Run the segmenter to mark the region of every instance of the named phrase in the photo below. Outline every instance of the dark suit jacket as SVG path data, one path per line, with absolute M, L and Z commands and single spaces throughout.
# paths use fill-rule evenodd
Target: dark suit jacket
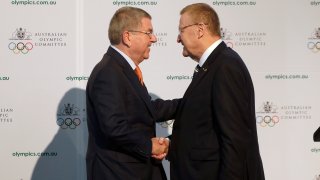
M 177 105 L 177 101 L 166 101 L 160 100 L 152 101 L 145 87 L 140 84 L 137 77 L 129 64 L 117 51 L 110 47 L 107 52 L 91 73 L 86 89 L 89 139 L 86 159 L 88 180 L 152 180 L 162 180 L 166 178 L 161 162 L 155 162 L 150 158 L 152 147 L 151 138 L 155 136 L 155 121 L 172 119 Z
M 258 145 L 255 115 L 254 91 L 252 81 L 248 71 L 244 63 L 237 53 L 227 47 L 223 41 L 211 54 L 203 66 L 198 73 L 193 79 L 184 95 L 183 99 L 177 113 L 173 128 L 168 158 L 171 165 L 171 180 L 264 180 L 264 173 Z
M 319 142 L 320 140 L 320 127 L 314 132 L 313 139 L 315 142 Z

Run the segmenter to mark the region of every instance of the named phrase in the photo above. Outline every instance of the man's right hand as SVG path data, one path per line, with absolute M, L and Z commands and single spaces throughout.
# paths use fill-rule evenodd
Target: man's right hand
M 166 139 L 162 137 L 161 138 L 157 137 L 155 137 L 151 139 L 152 141 L 152 157 L 156 159 L 160 160 L 164 159 L 168 152 L 169 144 L 169 140 Z

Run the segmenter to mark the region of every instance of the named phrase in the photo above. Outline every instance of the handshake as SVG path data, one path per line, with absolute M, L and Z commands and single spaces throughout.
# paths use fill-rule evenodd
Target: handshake
M 169 139 L 161 137 L 155 137 L 151 139 L 152 143 L 152 157 L 158 160 L 163 160 L 166 156 L 168 152 L 169 146 Z

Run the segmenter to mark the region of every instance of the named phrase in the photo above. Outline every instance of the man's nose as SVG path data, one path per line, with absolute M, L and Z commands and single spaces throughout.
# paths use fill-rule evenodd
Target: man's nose
M 151 39 L 152 44 L 153 43 L 157 42 L 157 39 L 156 35 L 153 34 L 153 35 Z
M 181 43 L 181 38 L 180 34 L 178 34 L 177 39 L 177 43 Z

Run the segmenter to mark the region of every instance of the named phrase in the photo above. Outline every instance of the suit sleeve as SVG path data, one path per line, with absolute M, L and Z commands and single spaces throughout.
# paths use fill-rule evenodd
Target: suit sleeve
M 133 114 L 132 111 L 141 111 L 143 116 L 143 110 L 139 109 L 140 108 L 137 101 L 138 97 L 135 97 L 134 92 L 131 91 L 131 94 L 128 94 L 128 86 L 129 82 L 125 75 L 120 70 L 113 67 L 102 69 L 97 75 L 89 94 L 96 112 L 95 113 L 97 117 L 99 129 L 102 133 L 104 137 L 102 139 L 106 140 L 105 144 L 114 148 L 119 148 L 132 155 L 143 160 L 149 158 L 151 154 L 152 146 L 150 135 L 145 128 L 149 128 L 142 123 L 138 122 L 143 118 Z M 130 123 L 135 122 L 137 123 Z
M 157 100 L 153 100 L 152 103 L 154 107 L 157 118 L 156 116 L 156 122 L 161 122 L 169 120 L 174 119 L 176 114 L 177 108 L 181 100 L 182 99 L 165 100 L 159 99 L 155 99 Z
M 221 149 L 221 162 L 220 173 L 219 175 L 221 180 L 239 180 L 243 178 L 243 174 L 246 169 L 244 169 L 245 165 L 244 165 L 246 157 L 246 147 L 250 146 L 250 140 L 253 137 L 247 125 L 250 114 L 250 94 L 252 91 L 248 88 L 247 83 L 248 79 L 246 71 L 242 68 L 242 64 L 236 62 L 240 59 L 234 58 L 226 60 L 217 71 L 213 86 L 213 96 L 212 100 L 214 109 L 213 112 L 216 120 L 217 130 L 219 134 L 219 138 Z

